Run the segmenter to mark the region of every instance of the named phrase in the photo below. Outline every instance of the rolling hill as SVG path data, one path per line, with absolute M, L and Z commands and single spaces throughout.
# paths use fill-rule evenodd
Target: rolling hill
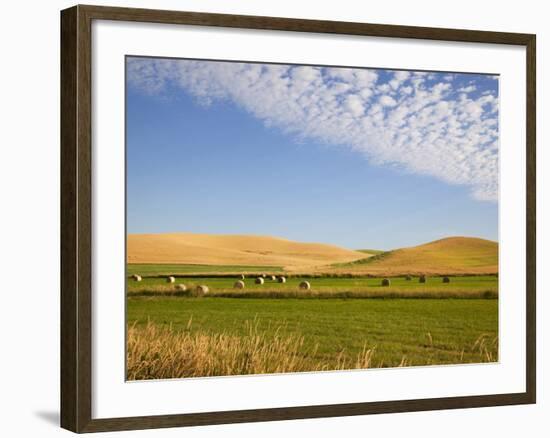
M 498 273 L 498 242 L 478 238 L 462 237 L 449 237 L 421 245 L 384 252 L 365 259 L 333 266 L 329 268 L 322 268 L 323 272 L 345 273 L 383 275 L 412 274 L 493 274 Z
M 498 274 L 498 243 L 484 239 L 467 237 L 451 237 L 412 247 L 403 248 L 385 252 L 362 250 L 350 250 L 332 245 L 316 243 L 305 243 L 269 236 L 199 234 L 190 233 L 168 233 L 164 234 L 129 234 L 127 242 L 128 264 L 173 264 L 227 266 L 277 266 L 289 271 L 306 273 L 324 273 L 387 276 L 407 274 L 415 275 L 422 274 L 432 275 L 455 274 Z
M 315 243 L 304 243 L 268 236 L 198 234 L 189 233 L 172 233 L 168 234 L 129 234 L 127 241 L 127 263 L 154 264 L 162 264 L 230 265 L 257 266 L 281 266 L 288 270 L 304 269 L 316 266 L 350 262 L 365 258 L 368 254 L 331 245 Z

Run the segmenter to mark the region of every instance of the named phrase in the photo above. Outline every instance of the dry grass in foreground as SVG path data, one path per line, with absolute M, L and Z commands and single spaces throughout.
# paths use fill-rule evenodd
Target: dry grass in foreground
M 384 366 L 373 362 L 375 349 L 365 347 L 355 358 L 349 359 L 343 350 L 333 361 L 312 360 L 316 355 L 317 347 L 306 349 L 303 336 L 281 336 L 279 330 L 275 330 L 273 336 L 265 337 L 258 329 L 257 321 L 246 323 L 247 331 L 244 336 L 237 336 L 220 333 L 215 334 L 183 332 L 149 322 L 143 327 L 132 325 L 128 327 L 127 346 L 127 380 L 138 380 L 257 374 L 360 369 Z M 479 362 L 492 362 L 497 359 L 489 352 L 488 345 L 497 341 L 490 342 L 482 335 L 471 349 L 479 352 Z M 405 355 L 398 366 L 411 366 Z
M 218 334 L 181 332 L 149 322 L 145 327 L 128 326 L 127 347 L 127 380 L 135 380 L 257 374 L 336 370 L 369 368 L 373 350 L 365 348 L 353 361 L 345 358 L 343 352 L 337 358 L 336 363 L 312 362 L 311 358 L 316 355 L 316 348 L 308 349 L 304 347 L 304 338 L 297 336 L 282 336 L 275 329 L 274 336 L 264 337 L 258 329 L 257 322 L 246 322 L 247 330 L 245 336 L 234 336 L 222 333 Z

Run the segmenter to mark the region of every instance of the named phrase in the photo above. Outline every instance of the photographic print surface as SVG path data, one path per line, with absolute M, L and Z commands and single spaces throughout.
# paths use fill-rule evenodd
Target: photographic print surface
M 292 65 L 203 60 L 126 57 L 127 379 L 136 380 L 476 363 L 498 362 L 498 186 L 499 124 L 498 77 L 485 74 L 392 70 L 369 68 Z

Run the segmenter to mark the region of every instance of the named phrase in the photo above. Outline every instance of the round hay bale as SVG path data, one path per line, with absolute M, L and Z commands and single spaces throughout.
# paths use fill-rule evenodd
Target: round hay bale
M 198 285 L 195 290 L 196 297 L 197 296 L 204 296 L 204 295 L 209 293 L 209 288 L 205 285 Z
M 281 276 L 279 277 L 278 277 L 277 281 L 280 283 L 286 283 L 286 277 L 282 276 Z
M 307 281 L 303 281 L 299 284 L 299 288 L 303 290 L 310 290 L 311 288 L 311 286 L 309 282 Z
M 421 275 L 419 278 L 419 283 L 426 283 L 427 281 L 427 279 L 425 275 Z
M 443 278 L 443 283 L 450 283 L 450 278 L 446 276 L 444 277 Z
M 262 277 L 258 277 L 257 279 L 256 277 L 255 283 L 258 284 L 264 284 L 264 278 Z
M 389 279 L 385 278 L 384 278 L 381 283 L 382 286 L 390 286 L 390 282 L 391 283 Z
M 263 274 L 262 272 L 261 277 L 266 278 L 266 274 L 264 272 Z
M 409 275 L 406 275 L 405 278 L 406 281 L 411 281 L 412 279 L 413 278 Z
M 176 290 L 181 291 L 186 291 L 187 289 L 186 285 L 184 284 L 177 284 L 175 287 Z
M 245 284 L 244 281 L 240 280 L 236 282 L 235 282 L 233 287 L 236 289 L 243 289 L 245 288 Z
M 132 278 L 136 281 L 138 282 L 142 281 L 142 277 L 140 275 L 136 274 L 134 274 L 133 276 L 132 274 Z
M 167 282 L 170 283 L 175 283 L 175 277 L 171 276 L 170 276 L 168 277 L 167 278 Z
M 271 275 L 270 278 L 273 282 L 274 281 L 276 280 L 276 276 L 275 275 Z
M 245 275 L 243 274 L 242 274 L 238 277 L 242 280 L 246 279 L 245 278 Z

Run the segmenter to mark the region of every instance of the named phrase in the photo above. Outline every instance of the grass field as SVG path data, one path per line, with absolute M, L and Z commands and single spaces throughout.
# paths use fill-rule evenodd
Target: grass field
M 403 366 L 481 362 L 495 361 L 498 357 L 498 300 L 411 299 L 361 300 L 237 299 L 221 298 L 133 297 L 127 301 L 127 321 L 130 327 L 128 367 L 129 377 L 134 379 L 253 373 L 258 372 L 281 372 L 270 368 L 265 358 L 277 353 L 283 371 Z M 160 337 L 165 340 L 185 337 L 192 342 L 192 349 L 185 357 L 196 357 L 198 347 L 203 355 L 209 350 L 217 352 L 218 364 L 209 362 L 207 367 L 174 368 L 174 361 L 170 360 L 158 369 L 143 365 L 143 360 L 156 344 L 151 329 L 170 331 L 172 338 L 165 333 Z M 252 366 L 251 351 L 241 352 L 246 361 L 237 360 L 239 348 L 250 344 L 260 351 L 258 355 L 265 368 Z M 227 369 L 228 357 L 220 357 L 219 346 L 229 345 L 232 366 Z M 159 360 L 159 351 L 151 356 Z
M 129 380 L 352 369 L 362 368 L 493 362 L 498 359 L 498 275 L 451 275 L 449 283 L 444 283 L 442 276 L 428 275 L 426 283 L 420 283 L 417 275 L 408 280 L 403 273 L 389 277 L 391 286 L 381 286 L 382 278 L 358 273 L 289 272 L 279 266 L 243 265 L 128 264 L 127 316 L 128 332 L 127 367 Z M 207 285 L 210 291 L 200 298 L 195 292 L 198 285 Z M 245 272 L 245 289 L 235 289 L 233 285 Z M 298 285 L 305 280 L 311 283 L 311 290 L 301 290 Z M 286 275 L 287 283 L 279 283 L 269 277 Z M 264 284 L 256 284 L 254 280 L 262 273 L 267 275 Z M 175 283 L 167 283 L 167 275 L 175 275 Z M 142 281 L 134 281 L 132 274 L 142 275 Z M 177 290 L 183 283 L 187 291 Z
M 451 283 L 443 283 L 441 277 L 428 277 L 426 283 L 420 283 L 417 277 L 413 277 L 410 281 L 402 277 L 390 278 L 391 283 L 389 287 L 381 286 L 381 278 L 360 277 L 356 278 L 341 278 L 321 277 L 317 278 L 301 277 L 288 277 L 287 282 L 282 284 L 267 278 L 262 286 L 254 283 L 255 277 L 245 278 L 245 290 L 237 290 L 233 288 L 237 277 L 212 277 L 204 276 L 198 277 L 186 276 L 176 278 L 175 284 L 168 284 L 165 277 L 144 277 L 139 283 L 129 278 L 128 283 L 128 294 L 133 295 L 145 295 L 164 294 L 176 291 L 176 285 L 183 284 L 190 290 L 201 284 L 207 285 L 212 295 L 231 297 L 278 297 L 285 298 L 294 295 L 305 298 L 314 297 L 336 297 L 340 296 L 351 297 L 419 297 L 490 298 L 496 298 L 498 294 L 498 278 L 494 276 L 459 276 L 450 278 Z M 304 279 L 311 283 L 311 291 L 301 291 L 298 286 Z M 138 272 L 147 272 L 143 268 Z M 266 268 L 262 272 L 270 272 Z
M 282 268 L 277 266 L 245 266 L 223 265 L 218 266 L 206 265 L 172 264 L 127 264 L 127 271 L 128 275 L 138 274 L 144 276 L 169 275 L 187 274 L 218 273 L 224 274 L 227 273 L 239 273 L 243 272 L 248 273 L 272 272 L 277 273 L 282 271 Z

